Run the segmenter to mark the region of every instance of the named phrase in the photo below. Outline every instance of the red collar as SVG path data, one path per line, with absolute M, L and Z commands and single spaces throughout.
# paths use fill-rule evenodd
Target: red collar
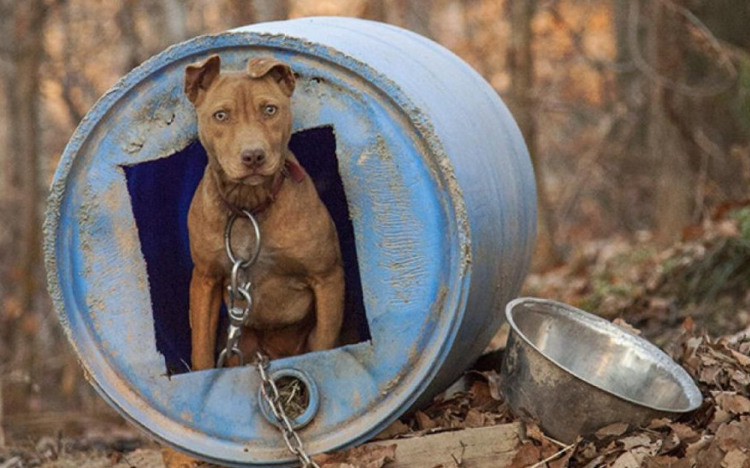
M 256 215 L 268 209 L 277 197 L 283 185 L 284 180 L 288 178 L 298 184 L 304 181 L 306 174 L 304 170 L 296 161 L 286 160 L 281 172 L 281 177 L 278 177 L 271 190 L 269 195 L 263 203 L 253 208 L 248 210 L 252 215 Z M 244 208 L 234 205 L 225 197 L 224 193 L 219 190 L 220 197 L 229 211 L 235 214 L 243 215 Z

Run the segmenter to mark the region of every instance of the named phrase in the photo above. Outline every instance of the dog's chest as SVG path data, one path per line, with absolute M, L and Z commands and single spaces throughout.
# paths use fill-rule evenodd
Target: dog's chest
M 256 282 L 269 275 L 294 275 L 304 270 L 304 266 L 296 254 L 299 253 L 299 244 L 283 230 L 277 229 L 268 229 L 262 223 L 260 227 L 261 239 L 259 244 L 255 232 L 251 224 L 246 221 L 241 224 L 237 223 L 232 232 L 230 238 L 232 250 L 235 259 L 251 259 L 257 252 L 258 257 L 256 262 L 249 269 L 247 274 Z M 226 269 L 229 274 L 232 264 L 227 255 Z
M 275 230 L 270 233 L 261 228 L 261 247 L 257 261 L 247 270 L 247 276 L 242 280 L 249 280 L 252 284 L 254 306 L 248 326 L 258 329 L 266 329 L 293 324 L 303 320 L 310 310 L 312 298 L 308 282 L 307 266 L 293 254 L 300 252 L 294 245 L 285 243 L 286 236 L 276 235 L 279 231 Z M 251 258 L 256 244 L 254 233 L 248 230 L 237 248 L 242 254 L 242 258 Z

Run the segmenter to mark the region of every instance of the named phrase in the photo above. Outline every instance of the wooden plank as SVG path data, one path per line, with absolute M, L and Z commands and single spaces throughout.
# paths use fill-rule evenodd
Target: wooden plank
M 396 463 L 388 466 L 402 468 L 431 468 L 441 465 L 445 468 L 460 466 L 462 468 L 503 468 L 509 466 L 515 454 L 520 441 L 521 425 L 517 423 L 501 425 L 466 429 L 412 438 L 376 442 L 371 444 L 384 445 L 396 444 Z

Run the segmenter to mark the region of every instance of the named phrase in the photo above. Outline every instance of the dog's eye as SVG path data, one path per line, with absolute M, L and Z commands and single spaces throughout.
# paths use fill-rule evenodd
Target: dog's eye
M 227 120 L 229 116 L 227 112 L 225 111 L 218 111 L 214 113 L 213 117 L 218 121 L 222 122 Z
M 266 105 L 264 108 L 264 114 L 267 116 L 271 116 L 275 115 L 278 109 L 276 106 L 272 105 Z

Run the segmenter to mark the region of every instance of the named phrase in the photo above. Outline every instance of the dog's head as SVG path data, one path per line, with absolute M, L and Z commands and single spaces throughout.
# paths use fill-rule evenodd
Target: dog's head
M 185 70 L 185 93 L 195 107 L 198 119 L 199 137 L 209 156 L 209 164 L 216 164 L 230 181 L 252 185 L 259 185 L 267 178 L 282 170 L 291 132 L 292 119 L 290 98 L 295 88 L 294 75 L 287 64 L 272 58 L 251 59 L 245 71 L 220 73 L 221 62 L 218 55 L 213 55 L 202 62 L 190 65 Z

